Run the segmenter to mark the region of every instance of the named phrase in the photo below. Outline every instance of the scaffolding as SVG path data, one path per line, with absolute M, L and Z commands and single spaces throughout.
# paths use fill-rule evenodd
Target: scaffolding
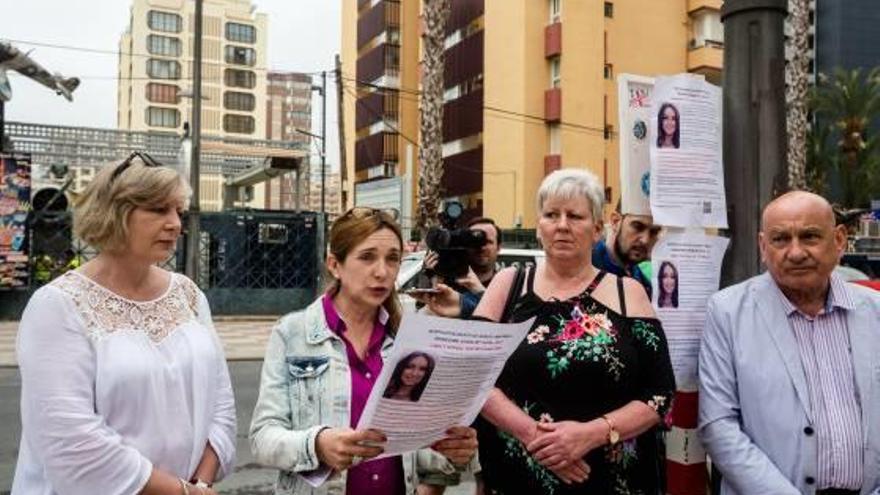
M 65 165 L 69 167 L 100 167 L 123 160 L 134 151 L 145 151 L 165 165 L 176 167 L 189 164 L 180 164 L 182 136 L 176 133 L 131 131 L 95 128 L 51 125 L 6 121 L 5 132 L 12 144 L 11 152 L 30 153 L 34 163 L 49 165 Z M 234 176 L 256 166 L 262 166 L 267 158 L 275 156 L 307 156 L 308 150 L 304 144 L 295 142 L 202 136 L 202 149 L 200 167 L 202 173 Z

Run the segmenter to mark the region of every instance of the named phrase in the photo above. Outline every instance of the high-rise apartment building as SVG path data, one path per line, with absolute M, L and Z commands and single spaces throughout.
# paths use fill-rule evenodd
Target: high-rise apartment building
M 302 150 L 311 150 L 311 137 L 299 131 L 311 132 L 311 114 L 312 82 L 311 75 L 291 72 L 268 72 L 267 81 L 266 120 L 265 139 L 282 141 L 299 144 Z M 300 174 L 291 172 L 281 177 L 266 182 L 265 208 L 286 210 L 301 209 L 310 209 L 307 200 L 309 193 L 309 166 L 306 161 Z
M 544 175 L 561 166 L 591 169 L 606 183 L 608 199 L 615 202 L 620 193 L 619 178 L 616 75 L 624 73 L 654 76 L 689 72 L 703 74 L 711 82 L 720 84 L 723 58 L 723 31 L 720 19 L 721 0 L 507 0 L 500 2 L 480 0 L 452 0 L 452 13 L 447 23 L 443 136 L 444 196 L 461 200 L 470 215 L 491 216 L 504 227 L 535 225 L 534 196 Z M 420 42 L 420 3 L 394 0 L 346 0 L 343 5 L 343 59 L 345 134 L 349 162 L 347 195 L 362 204 L 358 190 L 370 191 L 369 201 L 388 207 L 398 202 L 406 224 L 416 197 Z M 387 188 L 366 185 L 370 181 L 387 181 Z
M 187 0 L 132 0 L 130 22 L 120 41 L 117 121 L 119 129 L 141 131 L 162 131 L 183 133 L 185 123 L 191 120 L 192 100 L 194 17 L 195 2 Z M 256 12 L 250 0 L 205 0 L 203 5 L 201 133 L 205 136 L 256 139 L 264 139 L 266 126 L 266 74 L 267 16 Z M 202 209 L 217 210 L 222 207 L 223 177 L 213 174 L 203 174 L 200 183 Z M 263 204 L 264 186 L 255 187 L 256 206 Z

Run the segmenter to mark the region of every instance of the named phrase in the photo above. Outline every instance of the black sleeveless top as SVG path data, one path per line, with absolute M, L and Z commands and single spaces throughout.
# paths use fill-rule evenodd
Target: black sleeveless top
M 622 312 L 615 312 L 593 298 L 591 294 L 605 276 L 602 270 L 581 294 L 565 301 L 543 300 L 534 293 L 534 268 L 528 274 L 526 289 L 514 302 L 511 319 L 516 322 L 537 317 L 533 327 L 506 363 L 497 383 L 506 396 L 537 421 L 590 421 L 619 408 L 634 400 L 642 401 L 656 410 L 666 424 L 675 386 L 666 340 L 659 321 L 655 319 L 626 317 L 622 280 L 618 284 Z M 613 447 L 607 445 L 588 452 L 584 459 L 591 469 L 589 477 L 584 483 L 567 485 L 533 459 L 518 440 L 484 421 L 479 426 L 480 460 L 489 494 L 632 494 L 655 495 L 662 490 L 663 452 L 659 428 L 654 428 L 633 439 L 622 440 Z

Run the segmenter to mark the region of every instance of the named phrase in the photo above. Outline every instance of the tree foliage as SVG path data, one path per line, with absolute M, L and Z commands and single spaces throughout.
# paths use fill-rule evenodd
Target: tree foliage
M 825 195 L 843 207 L 848 208 L 868 207 L 871 199 L 880 198 L 880 140 L 876 127 L 880 119 L 880 67 L 866 73 L 859 69 L 848 71 L 837 68 L 831 76 L 821 75 L 810 96 L 811 107 L 814 113 L 814 122 L 807 138 L 807 175 L 810 188 Z

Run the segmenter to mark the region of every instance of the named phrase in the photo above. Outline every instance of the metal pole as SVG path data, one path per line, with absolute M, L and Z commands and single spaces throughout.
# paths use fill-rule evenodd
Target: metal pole
M 325 202 L 326 190 L 326 137 L 327 95 L 327 72 L 322 70 L 322 87 L 321 91 L 322 99 L 322 120 L 321 143 L 321 212 L 325 219 L 326 224 L 326 206 Z
M 347 179 L 347 163 L 345 133 L 344 106 L 343 79 L 342 78 L 342 65 L 340 55 L 336 53 L 335 60 L 335 74 L 337 90 L 337 112 L 338 130 L 339 152 L 340 195 L 343 196 Z M 347 206 L 347 201 L 342 201 L 341 209 L 345 210 Z
M 762 206 L 785 187 L 786 140 L 785 125 L 784 37 L 783 24 L 787 11 L 787 0 L 727 0 L 722 8 L 725 37 L 723 84 L 723 116 L 724 126 L 723 149 L 726 191 L 732 243 L 722 273 L 722 286 L 731 285 L 759 273 L 761 266 L 757 241 Z
M 0 98 L 0 153 L 5 152 L 5 102 Z
M 193 55 L 193 89 L 191 125 L 191 151 L 190 184 L 192 191 L 192 197 L 189 209 L 188 220 L 188 229 L 185 270 L 188 277 L 198 284 L 199 271 L 200 243 L 200 152 L 202 77 L 202 24 L 203 0 L 195 0 L 195 9 Z

